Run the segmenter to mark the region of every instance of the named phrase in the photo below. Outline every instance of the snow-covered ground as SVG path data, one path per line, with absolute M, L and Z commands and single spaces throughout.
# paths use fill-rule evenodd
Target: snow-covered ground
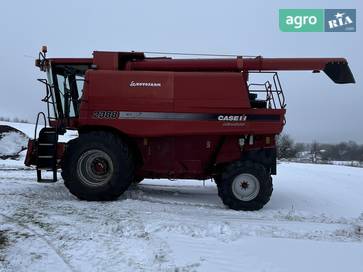
M 18 123 L 10 122 L 0 121 L 0 126 L 5 125 L 10 126 L 17 129 L 21 131 L 30 138 L 34 138 L 35 129 L 35 125 L 34 124 L 26 123 Z M 60 135 L 59 140 L 59 142 L 66 142 L 73 138 L 78 136 L 78 132 L 76 131 L 67 130 L 67 131 L 64 135 Z M 37 130 L 37 134 L 39 134 L 39 132 L 44 126 L 40 123 Z
M 0 156 L 8 156 L 17 154 L 22 150 L 27 147 L 28 139 L 26 136 L 16 132 L 9 132 L 7 133 L 3 133 L 0 137 Z
M 363 271 L 363 168 L 332 165 L 319 165 L 284 162 L 278 165 L 278 174 L 274 179 L 274 192 L 271 200 L 262 210 L 254 212 L 239 212 L 227 209 L 218 198 L 215 184 L 210 181 L 176 180 L 147 180 L 129 190 L 116 202 L 91 202 L 79 201 L 67 191 L 59 175 L 60 181 L 54 184 L 37 184 L 35 171 L 23 166 L 24 150 L 18 160 L 0 160 L 0 272 L 45 271 L 237 271 L 330 271 Z M 11 124 L 32 138 L 34 125 Z M 75 136 L 67 134 L 65 140 Z
M 226 209 L 217 196 L 215 185 L 211 182 L 185 181 L 147 180 L 129 191 L 116 202 L 83 202 L 76 199 L 66 190 L 61 180 L 55 184 L 39 184 L 35 182 L 35 172 L 9 162 L 0 167 L 0 239 L 2 235 L 6 241 L 0 248 L 0 271 L 178 271 L 363 271 L 363 169 L 343 166 L 284 163 L 278 165 L 279 174 L 274 180 L 275 187 L 272 199 L 260 212 L 238 212 Z
M 17 129 L 21 131 L 30 138 L 33 138 L 34 136 L 34 130 L 35 126 L 34 124 L 26 123 L 18 123 L 12 122 L 0 121 L 0 126 L 9 126 Z M 40 125 L 38 131 L 44 126 Z

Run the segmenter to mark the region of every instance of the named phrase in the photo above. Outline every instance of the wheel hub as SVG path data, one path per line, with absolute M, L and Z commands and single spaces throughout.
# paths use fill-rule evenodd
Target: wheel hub
M 101 160 L 102 159 L 97 159 L 92 162 L 92 171 L 97 175 L 103 175 L 107 173 L 108 169 L 107 161 Z
M 77 172 L 80 179 L 82 183 L 89 186 L 96 187 L 105 185 L 112 177 L 114 169 L 111 157 L 104 151 L 100 150 L 92 149 L 94 150 L 89 150 L 82 154 L 78 161 L 77 166 Z
M 250 201 L 257 197 L 258 194 L 260 190 L 260 185 L 259 181 L 255 176 L 251 174 L 244 173 L 235 177 L 232 183 L 232 191 L 234 196 L 238 199 L 242 201 Z
M 243 180 L 240 184 L 240 185 L 242 189 L 247 189 L 249 185 L 248 182 L 244 181 Z

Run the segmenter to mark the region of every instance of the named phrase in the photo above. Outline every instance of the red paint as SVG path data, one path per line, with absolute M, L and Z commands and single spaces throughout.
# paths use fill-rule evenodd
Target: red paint
M 263 58 L 197 59 L 146 58 L 142 52 L 94 52 L 93 58 L 76 59 L 58 58 L 49 59 L 46 63 L 55 66 L 61 64 L 84 64 L 90 67 L 85 74 L 79 117 L 50 122 L 54 126 L 62 126 L 82 132 L 93 130 L 111 130 L 127 138 L 139 152 L 142 158 L 142 164 L 137 173 L 139 177 L 162 178 L 190 178 L 203 179 L 217 174 L 219 166 L 242 158 L 252 151 L 276 149 L 274 137 L 283 130 L 285 109 L 259 108 L 252 108 L 247 83 L 249 71 L 292 70 L 323 70 L 337 83 L 346 83 L 354 81 L 344 58 L 268 59 Z M 150 116 L 154 113 L 164 116 L 163 114 L 197 114 L 196 119 L 148 119 L 119 119 L 119 112 L 130 112 Z M 97 112 L 109 112 L 112 118 L 98 118 Z M 29 158 L 33 153 L 33 148 L 29 148 L 26 163 L 32 162 Z M 237 116 L 238 121 L 218 120 L 220 116 L 228 119 Z M 61 146 L 60 156 L 64 153 L 64 146 Z M 327 66 L 333 66 L 333 71 L 328 70 Z M 245 139 L 244 145 L 241 145 L 241 138 Z M 271 119 L 258 120 L 267 116 Z M 198 118 L 205 115 L 206 119 Z

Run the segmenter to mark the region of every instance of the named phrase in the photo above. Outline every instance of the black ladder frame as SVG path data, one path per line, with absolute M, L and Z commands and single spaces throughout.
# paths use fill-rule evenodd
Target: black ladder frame
M 52 183 L 57 181 L 57 152 L 58 134 L 56 128 L 48 127 L 46 125 L 46 118 L 44 112 L 39 112 L 37 116 L 34 137 L 36 145 L 36 162 L 37 182 L 44 183 Z M 43 170 L 50 170 L 54 173 L 52 179 L 43 179 L 41 172 Z M 44 120 L 44 126 L 39 133 L 39 137 L 37 139 L 37 130 L 40 116 L 42 116 Z M 45 155 L 40 155 L 40 150 L 44 150 L 48 147 L 53 147 L 53 151 L 49 154 Z M 39 141 L 44 138 L 43 135 L 46 134 L 53 134 L 55 135 L 50 137 L 52 139 L 49 144 L 49 136 L 47 142 L 43 143 Z M 51 162 L 46 161 L 47 159 L 51 159 Z M 42 159 L 44 161 L 41 163 Z M 48 151 L 50 150 L 45 150 Z

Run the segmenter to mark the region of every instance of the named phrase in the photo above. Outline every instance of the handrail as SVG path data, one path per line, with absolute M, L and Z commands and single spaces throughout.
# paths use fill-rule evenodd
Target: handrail
M 277 72 L 250 72 L 248 73 L 259 74 L 263 74 L 261 73 L 269 74 L 273 74 L 272 76 L 272 80 L 273 84 L 268 80 L 263 83 L 252 83 L 248 84 L 248 91 L 250 92 L 261 93 L 266 93 L 266 98 L 265 100 L 268 106 L 268 108 L 272 108 L 277 109 L 278 107 L 282 108 L 282 109 L 286 107 L 284 94 L 281 85 Z M 256 89 L 251 88 L 251 87 L 255 87 Z
M 46 117 L 44 112 L 39 112 L 37 115 L 36 123 L 35 125 L 34 140 L 36 140 L 37 132 L 38 125 L 39 119 L 39 118 L 42 114 L 44 120 L 44 124 L 45 128 L 47 126 L 46 121 Z
M 42 83 L 46 86 L 46 96 L 40 101 L 46 102 L 47 104 L 47 110 L 48 120 L 52 119 L 51 118 L 50 113 L 50 104 L 52 105 L 54 114 L 57 116 L 57 113 L 54 100 L 56 99 L 53 97 L 53 93 L 52 90 L 53 86 L 49 84 L 47 79 L 42 78 L 37 80 Z M 51 102 L 50 100 L 51 98 Z

